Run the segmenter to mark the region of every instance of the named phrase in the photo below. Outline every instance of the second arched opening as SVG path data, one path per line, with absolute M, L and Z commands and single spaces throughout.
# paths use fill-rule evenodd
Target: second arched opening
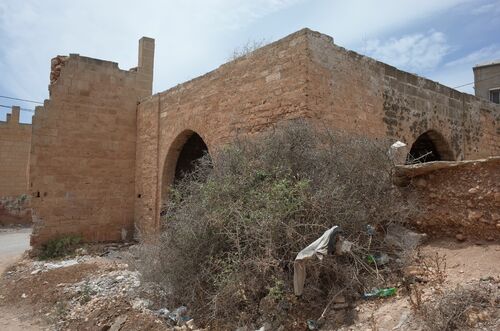
M 406 164 L 420 163 L 436 161 L 451 161 L 455 159 L 449 145 L 441 134 L 433 130 L 429 130 L 418 137 L 411 147 L 406 159 Z

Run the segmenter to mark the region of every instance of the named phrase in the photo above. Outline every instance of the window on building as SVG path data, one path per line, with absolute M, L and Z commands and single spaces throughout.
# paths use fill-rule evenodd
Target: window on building
M 500 88 L 496 88 L 498 89 L 491 89 L 490 92 L 490 101 L 495 103 L 500 104 Z

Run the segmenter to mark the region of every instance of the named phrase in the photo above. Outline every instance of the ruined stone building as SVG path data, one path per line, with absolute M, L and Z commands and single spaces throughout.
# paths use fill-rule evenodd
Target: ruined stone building
M 481 98 L 469 95 L 337 46 L 330 36 L 304 29 L 228 63 L 204 75 L 152 96 L 154 40 L 147 38 L 140 39 L 138 67 L 128 70 L 121 70 L 116 63 L 88 58 L 75 54 L 55 58 L 52 62 L 50 97 L 34 116 L 30 160 L 29 186 L 36 225 L 32 243 L 36 245 L 63 234 L 72 233 L 83 235 L 86 240 L 102 241 L 129 238 L 139 230 L 155 232 L 158 228 L 160 208 L 167 189 L 178 173 L 206 151 L 210 152 L 239 135 L 252 135 L 267 130 L 280 121 L 303 118 L 313 123 L 351 134 L 362 134 L 374 139 L 388 137 L 408 143 L 411 157 L 430 155 L 428 160 L 457 160 L 482 158 L 500 154 L 499 123 L 500 106 Z

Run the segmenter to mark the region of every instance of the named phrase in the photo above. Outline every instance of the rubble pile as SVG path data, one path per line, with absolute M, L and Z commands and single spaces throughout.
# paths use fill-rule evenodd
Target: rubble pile
M 131 271 L 124 269 L 109 272 L 109 273 L 98 276 L 96 278 L 92 277 L 78 283 L 69 285 L 64 288 L 64 292 L 78 294 L 92 293 L 93 298 L 106 297 L 117 295 L 122 295 L 128 297 L 133 296 L 134 290 L 140 286 L 139 275 L 137 271 Z
M 166 295 L 163 290 L 151 284 L 141 284 L 139 271 L 130 270 L 129 264 L 124 262 L 130 255 L 130 249 L 125 245 L 108 245 L 103 254 L 89 254 L 85 248 L 76 251 L 82 255 L 61 260 L 47 261 L 26 261 L 17 265 L 16 270 L 7 272 L 9 277 L 27 275 L 31 277 L 50 277 L 50 272 L 54 270 L 68 268 L 84 264 L 99 264 L 99 273 L 90 273 L 77 282 L 60 283 L 55 286 L 60 292 L 61 297 L 69 298 L 68 300 L 56 305 L 45 315 L 53 318 L 58 329 L 69 329 L 90 323 L 94 326 L 118 330 L 124 325 L 131 323 L 140 316 L 149 320 L 157 326 L 159 330 L 201 330 L 196 327 L 193 319 L 188 316 L 188 308 L 183 306 L 169 310 L 168 308 L 159 306 L 155 299 Z M 120 316 L 114 316 L 118 312 Z

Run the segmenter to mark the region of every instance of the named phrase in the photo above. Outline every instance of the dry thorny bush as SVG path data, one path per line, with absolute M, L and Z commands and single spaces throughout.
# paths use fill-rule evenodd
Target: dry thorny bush
M 498 307 L 498 302 L 493 302 L 499 298 L 493 291 L 489 283 L 477 282 L 466 286 L 459 286 L 453 290 L 436 297 L 431 301 L 423 304 L 417 312 L 425 326 L 425 330 L 434 331 L 442 331 L 463 330 L 474 326 L 479 321 L 489 319 L 489 309 L 496 306 Z M 498 316 L 498 309 L 496 313 Z
M 400 249 L 384 242 L 384 233 L 391 223 L 405 224 L 413 205 L 392 183 L 393 163 L 387 155 L 388 142 L 375 142 L 367 139 L 348 137 L 322 129 L 313 129 L 303 122 L 293 122 L 258 137 L 240 139 L 216 152 L 199 160 L 196 169 L 175 184 L 166 203 L 162 220 L 163 230 L 159 240 L 144 250 L 142 273 L 146 279 L 163 285 L 169 292 L 168 304 L 187 304 L 197 321 L 205 324 L 230 326 L 247 324 L 257 320 L 260 300 L 269 295 L 279 301 L 293 296 L 293 261 L 297 253 L 334 225 L 341 226 L 345 237 L 354 243 L 352 254 L 309 263 L 304 295 L 301 299 L 311 314 L 319 314 L 328 300 L 328 295 L 342 289 L 354 296 L 374 287 L 392 285 L 390 278 L 398 267 L 396 262 L 389 268 L 375 268 L 366 261 L 367 254 L 383 251 L 396 259 Z M 369 224 L 377 230 L 372 237 L 366 230 Z
M 490 283 L 490 279 L 486 279 L 458 286 L 454 289 L 443 292 L 443 288 L 439 289 L 443 285 L 446 279 L 446 255 L 439 255 L 436 251 L 435 255 L 418 256 L 418 263 L 423 269 L 427 281 L 434 287 L 438 288 L 432 296 L 424 297 L 423 287 L 417 283 L 411 284 L 409 294 L 410 303 L 416 314 L 417 321 L 422 322 L 423 330 L 430 331 L 441 331 L 464 330 L 475 326 L 477 322 L 488 322 L 489 318 L 498 322 L 499 314 L 497 307 L 499 302 L 498 287 L 494 281 Z M 490 316 L 490 311 L 496 311 L 496 316 Z

